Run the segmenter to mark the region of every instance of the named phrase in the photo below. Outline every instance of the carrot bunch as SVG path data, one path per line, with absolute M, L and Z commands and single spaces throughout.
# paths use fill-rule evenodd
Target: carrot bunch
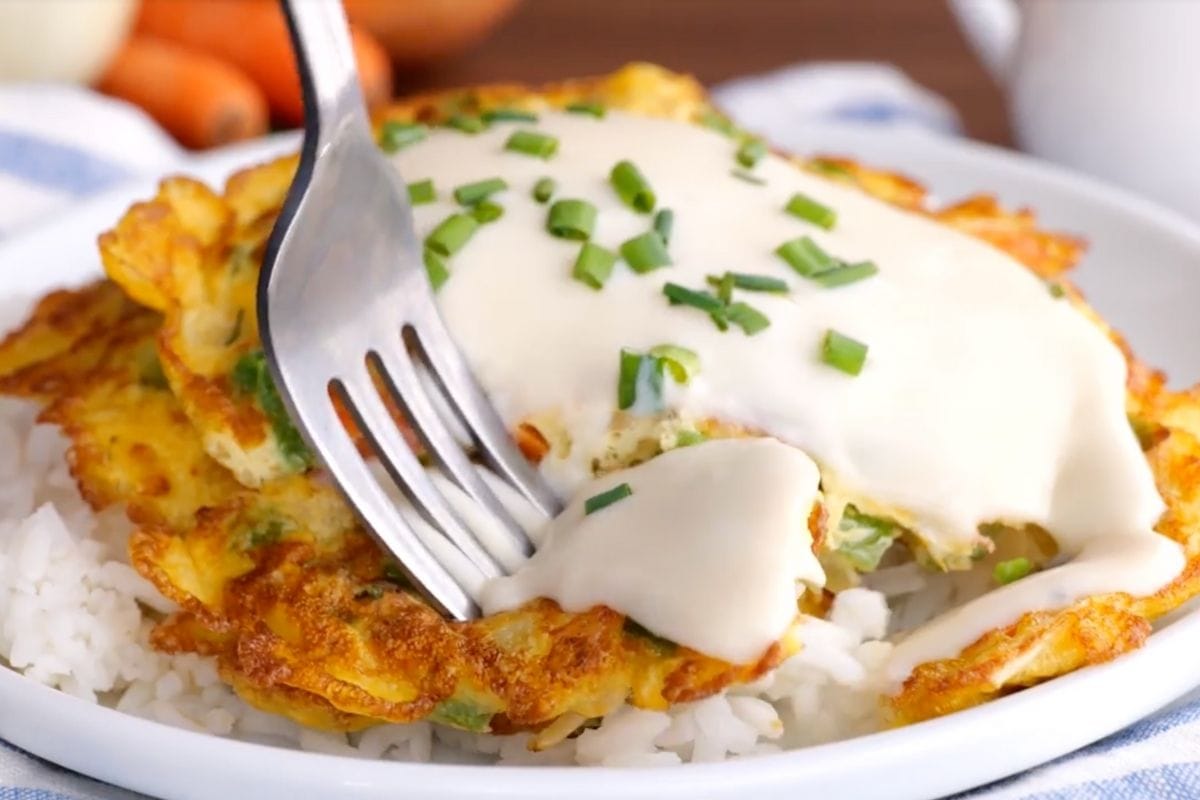
M 294 55 L 279 0 L 143 0 L 134 31 L 97 85 L 101 91 L 132 102 L 144 109 L 180 141 L 189 147 L 204 148 L 265 134 L 272 119 L 285 127 L 300 124 L 304 112 Z M 370 34 L 351 25 L 351 36 L 363 90 L 369 106 L 383 101 L 391 96 L 391 66 L 386 51 Z

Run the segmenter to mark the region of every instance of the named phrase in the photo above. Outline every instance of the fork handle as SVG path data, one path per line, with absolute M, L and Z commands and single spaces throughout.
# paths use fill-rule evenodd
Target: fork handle
M 281 0 L 296 56 L 305 110 L 305 147 L 322 147 L 333 142 L 350 128 L 356 133 L 369 135 L 369 127 L 343 4 L 338 0 Z

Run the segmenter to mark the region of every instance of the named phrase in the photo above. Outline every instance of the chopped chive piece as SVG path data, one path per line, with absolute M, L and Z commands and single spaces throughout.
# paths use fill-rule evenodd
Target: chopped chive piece
M 716 290 L 717 296 L 723 304 L 729 304 L 732 300 L 732 296 L 735 285 L 734 279 L 728 272 L 714 280 L 710 279 L 708 281 Z
M 537 203 L 543 204 L 549 201 L 556 190 L 557 186 L 556 181 L 549 177 L 543 177 L 537 181 L 531 194 Z
M 612 251 L 590 242 L 585 242 L 582 247 L 573 267 L 572 276 L 577 280 L 597 290 L 602 288 L 611 275 L 617 256 Z
M 552 136 L 528 130 L 518 130 L 512 134 L 506 142 L 505 149 L 544 159 L 550 159 L 555 153 L 558 146 L 558 139 Z
M 624 203 L 641 213 L 648 213 L 654 210 L 656 202 L 655 194 L 642 174 L 634 164 L 627 160 L 622 160 L 613 167 L 610 173 L 610 180 L 618 195 Z
M 637 405 L 641 406 L 639 410 L 645 413 L 660 411 L 663 407 L 662 396 L 662 384 L 663 368 L 658 359 L 624 348 L 620 352 L 618 391 L 618 408 L 625 411 Z
M 454 189 L 453 193 L 456 201 L 462 205 L 473 205 L 487 199 L 490 195 L 508 188 L 506 181 L 499 177 L 495 177 L 473 183 L 460 185 Z
M 394 153 L 425 138 L 427 130 L 424 125 L 416 123 L 393 121 L 384 122 L 380 130 L 378 143 L 381 149 L 388 153 Z
M 620 247 L 620 254 L 634 271 L 643 274 L 658 268 L 671 265 L 671 260 L 661 236 L 656 231 L 649 231 L 623 243 Z
M 471 134 L 477 133 L 483 131 L 487 126 L 483 119 L 477 116 L 464 114 L 454 114 L 445 122 L 446 126 Z
M 868 350 L 867 345 L 831 329 L 826 332 L 821 345 L 821 359 L 827 364 L 852 376 L 857 376 L 862 370 Z
M 648 355 L 657 359 L 670 374 L 678 384 L 687 384 L 692 377 L 699 374 L 701 366 L 699 356 L 692 350 L 675 345 L 665 344 L 655 346 L 648 351 Z
M 741 169 L 735 169 L 730 172 L 732 176 L 750 184 L 762 186 L 767 184 L 765 179 Z
M 481 119 L 485 123 L 517 121 L 524 122 L 538 122 L 538 115 L 532 112 L 519 109 L 509 108 L 497 108 L 484 111 L 481 115 Z
M 723 307 L 718 310 L 710 313 L 710 317 L 720 332 L 727 332 L 729 328 L 729 322 L 725 314 L 725 308 Z
M 853 264 L 846 265 L 830 270 L 825 271 L 812 276 L 812 280 L 827 288 L 842 286 L 868 278 L 878 273 L 878 269 L 874 263 L 869 261 L 864 261 Z
M 673 231 L 674 215 L 673 210 L 664 208 L 658 211 L 654 218 L 652 226 L 654 231 L 657 232 L 665 244 L 669 243 Z
M 681 430 L 676 433 L 675 444 L 676 447 L 686 447 L 701 443 L 707 440 L 707 436 L 701 432 L 692 430 Z
M 749 291 L 776 293 L 786 293 L 790 290 L 788 284 L 783 280 L 770 276 L 740 273 L 727 272 L 722 276 L 707 276 L 708 284 L 718 288 L 727 278 L 731 283 L 733 288 Z
M 693 290 L 674 283 L 665 283 L 662 291 L 672 305 L 685 305 L 712 313 L 716 313 L 725 311 L 724 305 L 718 298 L 706 292 Z
M 738 163 L 747 168 L 753 168 L 767 153 L 767 145 L 760 139 L 752 138 L 744 141 L 738 149 L 736 155 Z
M 1064 287 L 1059 282 L 1052 281 L 1047 283 L 1047 288 L 1052 298 L 1059 299 L 1064 297 L 1066 293 Z
M 796 272 L 805 277 L 810 277 L 837 268 L 839 263 L 828 254 L 807 235 L 798 239 L 788 241 L 776 249 L 775 253 L 790 265 Z
M 440 256 L 447 257 L 451 256 L 459 250 L 471 237 L 478 227 L 478 221 L 469 215 L 460 213 L 449 216 L 426 237 L 425 246 Z
M 504 207 L 491 201 L 484 201 L 475 205 L 471 208 L 470 215 L 479 223 L 484 224 L 492 222 L 500 218 L 504 212 Z
M 433 183 L 431 179 L 427 179 L 421 181 L 412 183 L 407 186 L 410 203 L 414 205 L 418 205 L 430 203 L 436 201 L 436 194 Z
M 724 316 L 728 321 L 740 326 L 747 336 L 753 336 L 770 326 L 770 320 L 761 312 L 744 302 L 737 302 L 729 305 L 724 311 Z
M 621 483 L 615 487 L 587 499 L 584 506 L 585 511 L 585 515 L 589 515 L 625 498 L 630 496 L 634 493 L 628 483 Z
M 605 117 L 606 113 L 606 107 L 600 103 L 594 102 L 576 102 L 566 105 L 565 110 L 572 113 L 585 114 L 601 119 Z
M 710 128 L 730 137 L 736 136 L 739 131 L 732 121 L 727 117 L 713 110 L 709 110 L 702 115 L 698 121 L 701 125 Z
M 996 583 L 1003 585 L 1011 583 L 1024 577 L 1032 571 L 1032 565 L 1027 557 L 1018 557 L 1013 559 L 999 562 L 994 566 L 993 577 Z
M 596 207 L 587 201 L 576 199 L 566 199 L 557 201 L 551 205 L 548 214 L 547 228 L 552 235 L 562 238 L 577 240 L 587 240 L 591 235 L 594 228 L 597 212 Z
M 784 207 L 787 212 L 797 217 L 827 230 L 831 230 L 835 225 L 837 217 L 836 212 L 832 209 L 807 196 L 800 193 L 795 193 Z
M 424 263 L 431 286 L 435 292 L 440 289 L 449 277 L 449 271 L 442 257 L 428 248 L 424 248 Z

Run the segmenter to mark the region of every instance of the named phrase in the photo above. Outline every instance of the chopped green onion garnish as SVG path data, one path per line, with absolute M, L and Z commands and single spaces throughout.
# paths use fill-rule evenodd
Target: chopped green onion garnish
M 811 170 L 830 177 L 854 179 L 854 174 L 850 170 L 843 166 L 828 160 L 818 159 L 808 163 L 807 165 Z
M 810 277 L 837 268 L 838 261 L 828 254 L 808 236 L 804 237 L 786 242 L 775 250 L 776 254 L 789 264 L 796 272 L 805 277 Z
M 656 197 L 644 176 L 633 163 L 627 160 L 622 160 L 613 167 L 610 173 L 610 180 L 618 195 L 622 201 L 639 212 L 646 213 L 653 211 L 656 203 Z
M 731 171 L 732 176 L 750 184 L 762 186 L 767 184 L 765 179 L 741 169 L 735 169 Z
M 1050 294 L 1053 298 L 1058 299 L 1064 297 L 1066 293 L 1064 287 L 1058 282 L 1051 281 L 1047 283 L 1047 287 Z
M 686 305 L 711 313 L 724 312 L 724 304 L 716 297 L 706 292 L 693 290 L 674 283 L 665 283 L 662 291 L 672 305 Z
M 536 202 L 543 204 L 549 201 L 556 190 L 557 186 L 556 181 L 549 177 L 543 177 L 536 182 L 533 190 L 532 195 Z
M 662 410 L 662 385 L 663 367 L 659 359 L 623 348 L 620 354 L 618 392 L 618 409 L 625 410 L 632 408 L 636 404 L 640 404 L 642 412 L 654 412 Z
M 868 346 L 852 338 L 831 329 L 826 332 L 821 345 L 821 358 L 825 363 L 850 375 L 857 376 L 862 370 L 868 350 Z
M 664 344 L 655 346 L 648 351 L 649 355 L 659 360 L 677 383 L 682 384 L 687 384 L 689 380 L 700 372 L 700 360 L 698 355 L 692 350 L 675 345 Z
M 801 193 L 795 193 L 785 206 L 787 212 L 797 217 L 827 230 L 832 229 L 836 222 L 837 216 L 834 210 Z
M 730 119 L 722 114 L 713 110 L 709 110 L 702 115 L 698 121 L 702 125 L 710 128 L 730 137 L 734 137 L 739 133 L 738 129 Z
M 449 127 L 468 133 L 472 134 L 480 132 L 487 127 L 486 123 L 478 116 L 462 114 L 455 114 L 448 119 L 445 124 Z
M 732 297 L 735 286 L 734 279 L 730 273 L 725 273 L 724 275 L 716 279 L 716 281 L 709 280 L 709 282 L 716 290 L 717 296 L 723 304 L 728 304 L 732 301 Z
M 444 257 L 449 257 L 458 251 L 470 238 L 478 227 L 479 222 L 467 214 L 458 213 L 450 216 L 441 223 L 426 237 L 425 244 L 429 249 Z
M 613 488 L 587 499 L 584 505 L 585 515 L 589 515 L 627 497 L 631 496 L 634 493 L 628 483 L 621 483 Z
M 431 286 L 435 292 L 444 284 L 449 277 L 449 271 L 442 257 L 428 248 L 424 248 L 424 263 Z
M 729 304 L 724 310 L 725 319 L 741 327 L 747 336 L 752 336 L 770 326 L 770 320 L 758 310 L 743 302 Z
M 484 111 L 481 115 L 482 121 L 486 123 L 515 121 L 528 122 L 534 122 L 538 121 L 538 117 L 535 113 L 519 109 L 507 108 L 498 108 Z
M 676 447 L 683 447 L 690 446 L 701 443 L 707 440 L 707 436 L 701 432 L 692 430 L 681 430 L 676 433 L 675 444 Z
M 594 102 L 574 102 L 566 106 L 565 110 L 572 113 L 585 114 L 601 119 L 605 117 L 606 113 L 606 109 L 604 105 Z
M 747 168 L 752 168 L 767 154 L 767 145 L 760 139 L 751 138 L 744 141 L 738 149 L 736 155 L 737 162 Z
M 723 305 L 719 310 L 710 313 L 710 317 L 720 332 L 727 332 L 729 328 L 729 322 L 725 315 L 725 309 Z
M 1011 583 L 1024 577 L 1032 571 L 1032 565 L 1027 557 L 1018 557 L 1013 559 L 999 562 L 994 566 L 993 577 L 996 583 L 1003 585 Z
M 427 179 L 421 181 L 408 184 L 407 189 L 410 203 L 414 205 L 419 205 L 433 202 L 437 199 L 435 189 L 431 179 Z
M 590 237 L 594 228 L 597 212 L 596 207 L 587 201 L 576 199 L 563 199 L 555 202 L 550 208 L 548 214 L 547 228 L 552 235 L 562 238 L 577 240 L 586 240 Z
M 673 210 L 664 208 L 658 211 L 654 218 L 652 226 L 654 231 L 657 232 L 665 244 L 669 243 L 673 231 L 674 215 Z
M 590 242 L 585 242 L 582 246 L 573 268 L 572 275 L 575 279 L 597 290 L 602 288 L 611 275 L 617 256 L 612 251 Z
M 634 271 L 640 273 L 645 273 L 661 267 L 668 266 L 672 263 L 664 242 L 661 236 L 655 231 L 649 231 L 623 243 L 620 247 L 620 254 Z
M 558 140 L 552 136 L 529 130 L 520 130 L 513 133 L 506 142 L 505 149 L 544 159 L 548 159 L 554 155 L 558 146 Z
M 496 177 L 472 183 L 461 185 L 455 188 L 453 193 L 456 201 L 463 205 L 473 205 L 487 199 L 490 195 L 508 188 L 507 183 L 501 178 Z
M 379 138 L 379 145 L 386 153 L 393 153 L 425 138 L 427 130 L 424 125 L 417 123 L 393 121 L 387 121 L 381 126 Z
M 727 280 L 733 288 L 751 291 L 774 293 L 786 293 L 790 290 L 788 284 L 781 279 L 770 276 L 740 273 L 727 272 L 722 276 L 707 276 L 708 284 L 718 288 Z
M 811 276 L 812 280 L 827 288 L 831 288 L 856 282 L 872 276 L 878 273 L 878 269 L 874 263 L 869 261 L 845 265 L 831 270 L 827 270 Z
M 471 216 L 476 219 L 479 223 L 484 224 L 492 222 L 500 218 L 504 212 L 504 208 L 498 204 L 491 201 L 482 201 L 472 207 L 470 211 Z

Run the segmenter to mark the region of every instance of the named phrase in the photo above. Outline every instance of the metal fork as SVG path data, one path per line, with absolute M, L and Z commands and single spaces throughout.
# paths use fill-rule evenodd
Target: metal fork
M 473 591 L 486 579 L 510 572 L 532 553 L 530 538 L 497 498 L 456 439 L 419 373 L 426 369 L 492 469 L 544 515 L 553 517 L 561 508 L 558 500 L 520 453 L 465 362 L 440 318 L 425 270 L 404 180 L 380 152 L 371 134 L 341 2 L 283 0 L 297 57 L 306 110 L 305 136 L 298 171 L 268 243 L 258 288 L 257 311 L 266 360 L 294 422 L 366 525 L 440 612 L 461 621 L 480 615 Z M 381 390 L 394 399 L 441 470 L 487 515 L 461 513 L 461 502 L 451 502 L 408 445 L 390 415 Z M 428 525 L 402 513 L 386 482 L 357 451 L 332 402 L 335 396 L 345 405 L 383 467 Z

